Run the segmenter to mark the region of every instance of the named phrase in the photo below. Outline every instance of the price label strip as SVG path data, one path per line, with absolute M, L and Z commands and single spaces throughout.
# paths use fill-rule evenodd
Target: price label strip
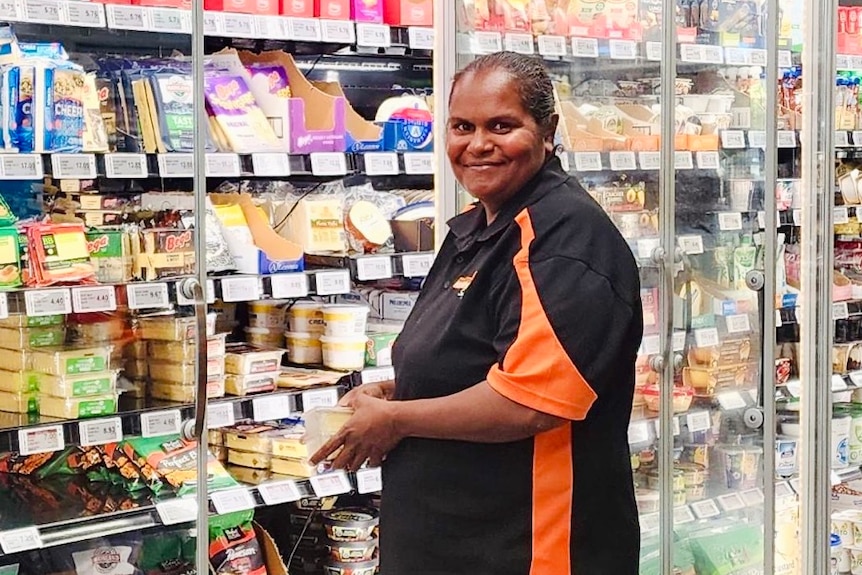
M 324 42 L 333 43 L 352 44 L 356 43 L 356 32 L 354 23 L 351 21 L 327 20 L 321 20 L 321 29 L 322 39 Z
M 399 169 L 398 154 L 394 152 L 371 152 L 363 155 L 365 170 L 365 174 L 369 176 L 391 176 L 399 174 Z
M 224 27 L 223 12 L 204 11 L 204 33 L 208 36 L 221 36 L 224 32 Z
M 17 0 L 0 0 L 0 20 L 4 21 L 15 22 L 22 20 L 20 4 Z
M 156 503 L 156 510 L 163 525 L 169 526 L 174 525 L 191 522 L 196 520 L 198 509 L 198 505 L 195 497 L 184 497 Z
M 660 336 L 656 334 L 657 335 L 647 335 L 643 337 L 639 355 L 654 355 L 659 354 L 661 350 L 660 343 Z
M 383 487 L 382 480 L 382 473 L 380 468 L 368 468 L 364 469 L 361 469 L 356 472 L 357 488 L 357 492 L 360 494 L 376 493 L 382 491 Z
M 616 171 L 631 171 L 637 169 L 636 156 L 634 152 L 622 152 L 619 151 L 615 152 L 610 152 L 609 157 L 611 170 Z
M 663 49 L 661 42 L 651 42 L 646 42 L 646 52 L 647 60 L 652 61 L 662 61 Z
M 356 27 L 357 45 L 360 46 L 378 48 L 387 48 L 391 47 L 391 35 L 390 26 L 383 24 L 356 23 Z
M 38 528 L 34 526 L 29 526 L 23 528 L 0 531 L 0 546 L 4 554 L 8 555 L 43 548 L 43 543 Z
M 225 490 L 212 492 L 210 498 L 217 514 L 220 515 L 253 509 L 256 507 L 256 502 L 249 489 L 241 488 L 234 488 Z
M 72 288 L 72 308 L 75 313 L 86 313 L 107 312 L 116 311 L 117 307 L 115 287 L 111 286 L 95 286 L 91 287 Z
M 718 331 L 714 326 L 710 328 L 703 328 L 694 330 L 695 341 L 696 347 L 700 348 L 719 346 L 720 342 Z
M 128 284 L 126 287 L 127 293 L 128 307 L 133 310 L 144 309 L 166 308 L 171 306 L 167 284 L 163 283 L 146 283 L 144 284 Z
M 832 310 L 832 320 L 841 320 L 849 318 L 849 311 L 848 304 L 845 300 L 845 302 L 837 302 L 833 303 Z
M 706 519 L 718 516 L 721 513 L 714 500 L 708 499 L 700 501 L 691 504 L 691 508 L 695 515 L 700 519 Z
M 747 490 L 740 493 L 740 495 L 746 506 L 758 506 L 764 502 L 764 494 L 762 490 L 758 488 L 755 489 Z
M 159 154 L 157 158 L 160 175 L 165 178 L 169 177 L 184 178 L 194 177 L 194 156 L 190 153 L 170 153 L 166 154 Z
M 315 19 L 303 18 L 288 18 L 288 27 L 290 38 L 297 41 L 314 42 L 320 42 L 322 37 L 321 22 Z
M 725 320 L 728 333 L 734 334 L 739 333 L 747 333 L 751 331 L 750 320 L 748 314 L 739 314 L 737 315 L 732 315 L 726 316 Z
M 647 421 L 639 421 L 630 423 L 628 430 L 628 443 L 633 446 L 648 442 L 650 440 L 649 425 Z
M 257 16 L 255 20 L 256 30 L 256 35 L 260 38 L 280 39 L 285 40 L 289 39 L 289 33 L 287 20 L 276 16 Z
M 113 418 L 85 421 L 78 423 L 79 430 L 80 444 L 83 447 L 102 445 L 112 443 L 119 443 L 124 439 L 121 419 L 117 417 Z
M 688 506 L 675 507 L 673 516 L 675 525 L 682 525 L 693 522 L 696 520 L 692 511 Z
M 316 291 L 316 295 L 336 295 L 349 293 L 350 287 L 350 276 L 348 270 L 333 271 L 319 272 L 315 273 Z
M 571 40 L 572 52 L 575 57 L 588 58 L 597 58 L 599 54 L 597 38 L 589 38 L 573 37 Z
M 707 170 L 717 170 L 720 166 L 720 157 L 718 151 L 701 151 L 696 153 L 696 160 L 698 169 Z
M 207 414 L 206 421 L 208 429 L 216 429 L 231 426 L 235 424 L 235 415 L 233 403 L 208 403 L 207 408 Z
M 686 255 L 698 255 L 704 253 L 703 238 L 699 235 L 688 235 L 684 236 L 678 236 L 678 242 L 680 247 Z
M 31 23 L 54 24 L 60 24 L 64 22 L 65 18 L 62 9 L 62 4 L 56 0 L 24 0 L 23 4 L 25 17 L 26 21 Z
M 241 302 L 254 301 L 260 299 L 261 295 L 261 284 L 260 279 L 256 276 L 247 276 L 245 277 L 228 277 L 222 278 L 220 282 L 222 295 L 222 300 L 227 303 L 234 302 Z
M 9 317 L 9 307 L 7 294 L 4 293 L 0 293 L 0 319 L 5 319 Z
M 19 443 L 18 452 L 23 456 L 28 456 L 37 454 L 61 451 L 65 448 L 65 442 L 63 428 L 60 424 L 59 425 L 43 426 L 18 430 L 18 439 Z
M 254 15 L 231 13 L 226 13 L 223 15 L 224 23 L 224 33 L 230 37 L 241 38 L 253 38 L 256 34 Z
M 404 153 L 405 172 L 409 175 L 434 175 L 434 164 L 433 153 L 422 152 Z
M 843 130 L 839 130 L 834 132 L 834 143 L 835 147 L 846 147 L 850 146 L 849 133 Z
M 370 256 L 368 257 L 361 257 L 356 260 L 357 274 L 358 281 L 371 281 L 391 278 L 393 276 L 392 261 L 389 256 Z
M 241 176 L 241 168 L 239 155 L 231 153 L 210 153 L 206 155 L 206 177 L 224 177 L 229 178 Z
M 253 418 L 257 422 L 274 421 L 290 417 L 293 412 L 289 395 L 275 395 L 266 397 L 256 398 L 252 400 Z
M 141 435 L 146 438 L 156 437 L 160 437 L 168 435 L 175 435 L 181 433 L 182 419 L 181 412 L 177 409 L 144 413 L 140 415 Z
M 526 55 L 533 55 L 535 52 L 535 47 L 532 34 L 509 33 L 505 35 L 504 40 L 505 50 Z
M 104 8 L 102 5 L 89 2 L 70 0 L 65 3 L 67 24 L 83 27 L 104 28 L 107 24 Z
M 502 51 L 502 35 L 498 32 L 474 32 L 473 38 L 475 43 L 474 52 L 477 54 L 487 54 Z
M 277 177 L 283 177 L 290 176 L 291 173 L 288 154 L 283 153 L 256 153 L 252 155 L 252 163 L 254 172 L 256 176 Z
M 777 144 L 779 148 L 797 148 L 797 142 L 796 135 L 795 131 L 789 130 L 779 130 L 777 136 Z
M 747 404 L 745 400 L 740 393 L 733 391 L 729 391 L 717 395 L 716 397 L 723 410 L 733 410 L 745 408 Z
M 679 330 L 681 331 L 674 331 L 672 338 L 672 347 L 674 352 L 680 352 L 684 350 L 687 338 L 687 335 L 685 331 Z
M 287 273 L 285 274 L 277 274 L 270 276 L 270 282 L 272 293 L 272 297 L 278 299 L 299 298 L 306 297 L 309 292 L 309 284 L 307 276 L 303 273 Z
M 321 152 L 310 154 L 312 174 L 316 176 L 342 176 L 347 174 L 346 154 L 338 152 Z
M 311 477 L 310 481 L 316 496 L 320 498 L 327 497 L 348 493 L 353 489 L 344 471 L 339 471 Z
M 833 208 L 833 224 L 845 224 L 849 223 L 849 212 L 847 207 L 843 206 Z
M 44 171 L 41 156 L 36 154 L 15 154 L 2 157 L 0 173 L 3 179 L 12 180 L 38 180 L 44 178 Z
M 738 212 L 720 212 L 718 215 L 719 229 L 723 231 L 737 231 L 742 229 L 742 215 Z
M 636 41 L 611 39 L 609 42 L 609 50 L 611 59 L 630 60 L 637 59 L 638 54 Z
M 600 171 L 603 169 L 601 155 L 599 152 L 576 152 L 574 155 L 576 171 L 582 172 L 593 171 Z
M 674 157 L 674 163 L 675 169 L 680 170 L 690 170 L 694 167 L 693 163 L 693 159 L 692 155 L 690 151 L 676 151 Z
M 743 149 L 746 147 L 744 131 L 736 130 L 725 130 L 721 132 L 721 139 L 722 147 L 726 149 Z
M 337 406 L 339 398 L 338 388 L 331 388 L 309 390 L 302 393 L 302 401 L 303 411 L 308 411 L 314 408 L 323 407 L 333 407 Z
M 567 55 L 566 40 L 564 36 L 539 35 L 537 41 L 539 54 L 546 57 L 564 57 Z
M 283 480 L 258 485 L 258 490 L 265 504 L 269 506 L 292 502 L 301 499 L 302 496 L 294 480 Z
M 659 170 L 661 162 L 660 152 L 639 152 L 639 162 L 642 170 Z
M 146 156 L 142 154 L 124 153 L 109 154 L 105 156 L 106 176 L 112 179 L 119 179 L 130 178 L 134 179 L 147 178 L 149 175 Z
M 55 154 L 51 156 L 52 172 L 54 177 L 58 179 L 93 179 L 97 177 L 96 160 L 94 154 Z
M 433 28 L 423 27 L 410 27 L 408 30 L 408 45 L 410 49 L 417 50 L 423 50 L 432 51 L 435 47 L 435 33 Z
M 694 433 L 706 431 L 711 428 L 711 421 L 709 412 L 703 411 L 704 412 L 691 413 L 686 416 L 686 423 L 690 433 Z
M 160 8 L 156 7 L 150 9 L 149 15 L 153 32 L 170 33 L 191 33 L 191 27 L 190 12 L 171 8 Z
M 419 277 L 426 277 L 430 271 L 434 261 L 434 254 L 430 253 L 428 254 L 408 254 L 402 255 L 402 261 L 403 275 L 408 278 Z
M 31 317 L 40 317 L 54 315 L 65 315 L 72 312 L 70 292 L 68 288 L 57 288 L 59 289 L 37 290 L 30 290 L 25 292 L 25 306 L 26 314 Z
M 105 6 L 108 27 L 112 29 L 145 31 L 149 29 L 149 25 L 147 12 L 144 8 L 136 6 L 112 5 Z

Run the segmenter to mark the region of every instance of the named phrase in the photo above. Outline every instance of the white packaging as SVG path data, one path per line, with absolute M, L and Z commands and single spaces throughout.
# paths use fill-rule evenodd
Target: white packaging
M 382 319 L 394 321 L 406 321 L 412 311 L 418 297 L 418 292 L 385 292 L 382 296 Z
M 848 450 L 849 436 L 852 418 L 848 415 L 844 416 L 833 417 L 832 422 L 831 447 L 832 457 L 832 469 L 840 469 L 848 467 Z

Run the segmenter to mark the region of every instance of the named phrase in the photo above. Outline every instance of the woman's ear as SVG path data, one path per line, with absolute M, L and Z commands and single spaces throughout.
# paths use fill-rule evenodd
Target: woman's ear
M 548 152 L 553 152 L 555 146 L 554 141 L 560 116 L 556 113 L 551 115 L 548 121 L 544 138 L 545 147 Z

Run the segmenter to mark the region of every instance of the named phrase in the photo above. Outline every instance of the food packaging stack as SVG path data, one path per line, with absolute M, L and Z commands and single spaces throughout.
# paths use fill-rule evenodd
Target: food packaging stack
M 271 391 L 276 388 L 280 372 L 281 361 L 285 351 L 281 349 L 263 347 L 241 342 L 227 345 L 225 359 L 225 387 L 227 394 L 240 396 Z
M 378 528 L 379 518 L 378 513 L 374 508 L 358 507 L 331 510 L 323 513 L 323 521 L 325 532 L 324 544 L 328 552 L 324 570 L 325 575 L 375 575 L 379 562 L 378 549 Z
M 36 378 L 40 392 L 39 403 L 39 413 L 44 416 L 74 419 L 107 415 L 117 413 L 117 379 L 118 371 L 110 369 L 113 346 L 109 344 L 70 348 L 60 347 L 46 347 L 32 350 L 29 355 L 29 361 L 32 377 Z
M 252 301 L 248 305 L 248 326 L 244 329 L 247 341 L 252 344 L 272 348 L 284 348 L 285 340 L 286 313 L 290 305 L 290 300 L 272 299 Z
M 29 373 L 29 357 L 30 351 L 41 347 L 62 345 L 65 340 L 65 316 L 57 315 L 38 317 L 30 317 L 24 314 L 13 314 L 0 321 L 0 381 L 0 410 L 21 413 L 34 413 L 39 411 L 38 398 L 38 379 Z
M 315 498 L 302 499 L 295 503 L 289 518 L 289 541 L 291 550 L 296 546 L 296 550 L 288 567 L 291 574 L 299 574 L 318 575 L 322 573 L 325 565 L 328 561 L 328 551 L 325 545 L 326 532 L 324 527 L 322 514 L 319 510 L 320 500 Z
M 343 304 L 327 305 L 313 301 L 301 301 L 291 306 L 287 313 L 288 330 L 285 334 L 289 360 L 293 363 L 303 365 L 322 365 L 332 369 L 344 371 L 358 370 L 364 368 L 367 343 L 366 328 L 370 309 L 366 306 L 355 304 Z
M 241 424 L 224 429 L 224 443 L 227 453 L 227 462 L 232 465 L 231 472 L 242 481 L 255 484 L 273 475 L 307 478 L 314 474 L 315 468 L 308 463 L 306 446 L 302 442 L 304 431 L 303 427 L 298 425 L 281 426 L 273 424 Z

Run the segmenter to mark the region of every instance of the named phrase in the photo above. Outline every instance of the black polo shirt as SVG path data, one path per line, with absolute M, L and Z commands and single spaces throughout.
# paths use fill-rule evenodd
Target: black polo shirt
M 637 575 L 639 534 L 627 436 L 634 385 L 634 364 L 643 329 L 638 270 L 629 248 L 601 207 L 553 159 L 498 215 L 489 227 L 481 206 L 451 220 L 448 235 L 393 352 L 397 401 L 447 396 L 486 380 L 495 390 L 511 400 L 567 420 L 565 425 L 522 441 L 494 444 L 407 438 L 385 460 L 381 520 L 381 574 L 396 575 Z

